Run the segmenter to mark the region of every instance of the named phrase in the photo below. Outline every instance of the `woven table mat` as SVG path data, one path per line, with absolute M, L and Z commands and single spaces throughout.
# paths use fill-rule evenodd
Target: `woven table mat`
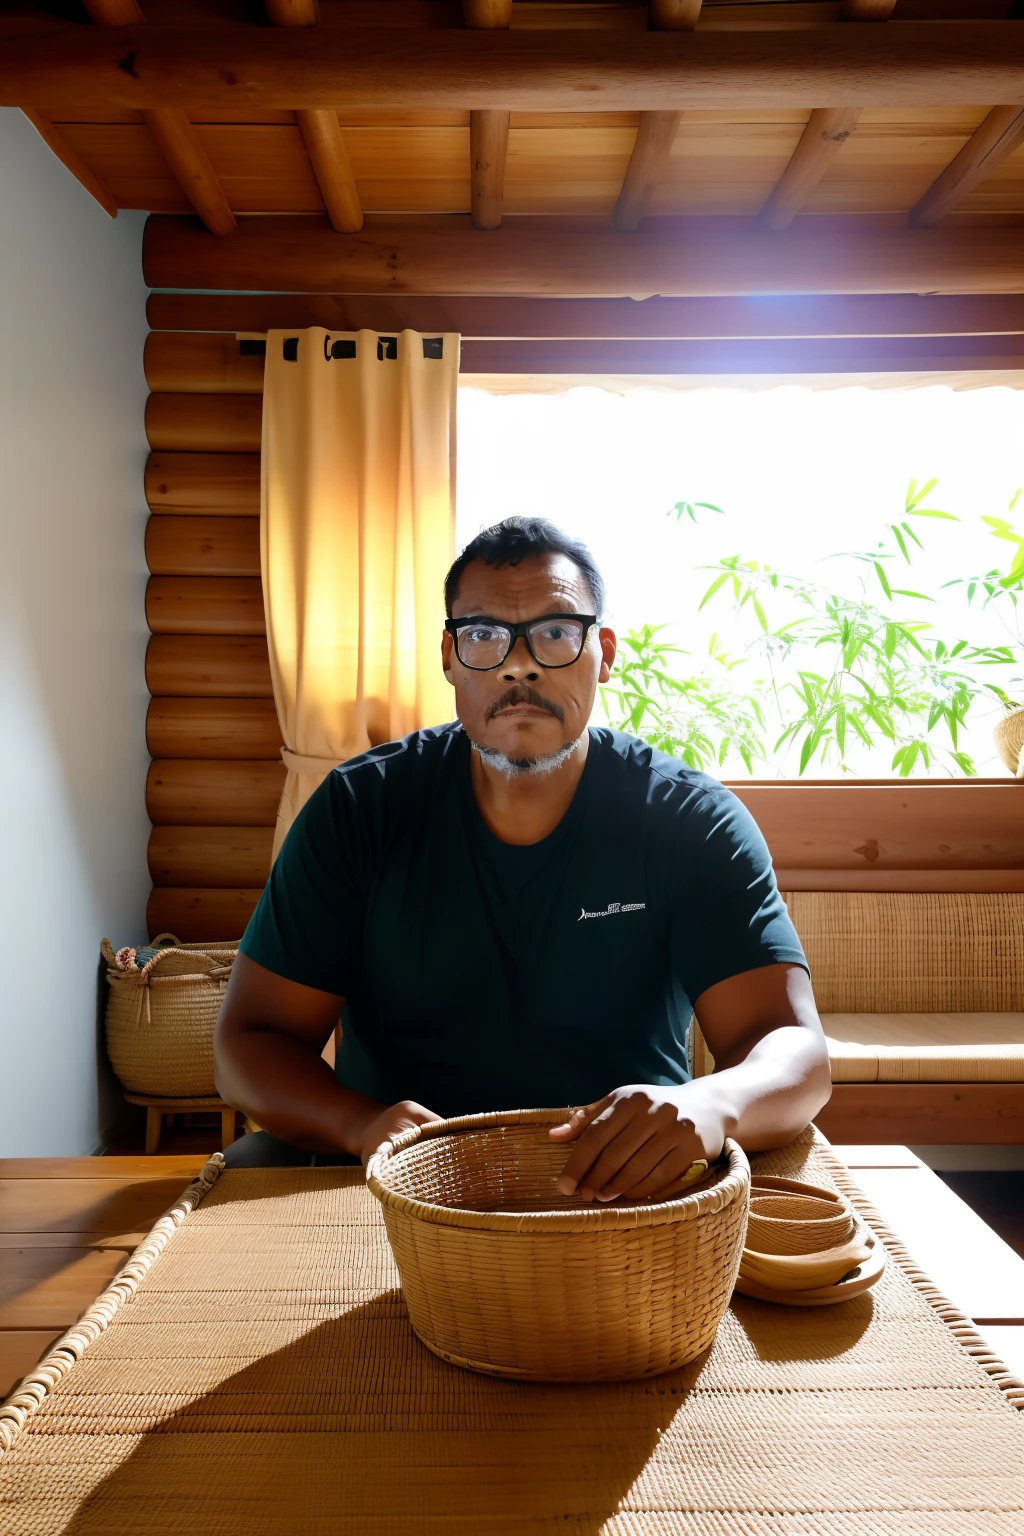
M 717 1536 L 1020 1536 L 1024 1523 L 1024 1392 L 961 1316 L 939 1296 L 867 1205 L 836 1157 L 809 1133 L 786 1149 L 754 1158 L 754 1168 L 844 1188 L 887 1243 L 891 1261 L 876 1290 L 832 1309 L 784 1308 L 736 1297 L 707 1356 L 673 1375 L 623 1385 L 573 1386 L 508 1382 L 450 1367 L 425 1350 L 411 1332 L 377 1206 L 356 1169 L 238 1170 L 221 1174 L 217 1157 L 158 1225 L 111 1287 L 0 1411 L 0 1534 L 14 1536 L 379 1536 L 389 1533 L 588 1533 Z

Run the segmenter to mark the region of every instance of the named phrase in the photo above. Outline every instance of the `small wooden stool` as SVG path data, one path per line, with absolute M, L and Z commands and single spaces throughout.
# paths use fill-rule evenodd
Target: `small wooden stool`
M 222 1150 L 226 1150 L 236 1138 L 236 1110 L 227 1105 L 219 1096 L 166 1098 L 135 1094 L 125 1091 L 125 1098 L 129 1103 L 144 1106 L 147 1111 L 145 1150 L 146 1155 L 154 1155 L 158 1151 L 164 1114 L 187 1111 L 220 1111 L 222 1124 Z

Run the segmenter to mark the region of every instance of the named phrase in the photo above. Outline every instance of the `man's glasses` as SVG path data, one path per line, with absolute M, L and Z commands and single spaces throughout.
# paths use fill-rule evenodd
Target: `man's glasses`
M 524 639 L 532 659 L 540 666 L 552 669 L 571 665 L 579 658 L 590 628 L 598 622 L 596 615 L 553 614 L 513 625 L 487 616 L 472 616 L 446 620 L 445 629 L 452 635 L 459 660 L 467 668 L 475 670 L 491 670 L 503 664 L 520 636 Z

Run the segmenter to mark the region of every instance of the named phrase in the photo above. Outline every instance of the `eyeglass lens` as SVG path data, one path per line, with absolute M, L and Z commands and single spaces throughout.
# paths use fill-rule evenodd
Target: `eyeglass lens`
M 584 625 L 571 619 L 558 618 L 539 621 L 527 630 L 529 647 L 535 660 L 541 665 L 556 667 L 570 664 L 576 660 L 582 648 Z M 506 658 L 512 643 L 512 632 L 503 625 L 474 624 L 458 631 L 458 655 L 465 666 L 482 670 L 498 666 Z

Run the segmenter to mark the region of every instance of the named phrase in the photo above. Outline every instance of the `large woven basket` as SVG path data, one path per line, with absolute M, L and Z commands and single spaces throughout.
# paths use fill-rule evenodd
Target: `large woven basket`
M 104 939 L 100 950 L 107 965 L 106 1041 L 111 1064 L 123 1087 L 131 1092 L 160 1097 L 215 1097 L 213 1035 L 238 943 L 182 944 L 171 935 L 160 935 L 156 942 L 173 938 L 173 945 L 162 949 L 139 970 L 119 970 L 110 941 Z
M 1002 716 L 994 728 L 993 738 L 998 752 L 1009 772 L 1020 778 L 1024 778 L 1024 709 L 1016 709 Z
M 534 1110 L 481 1115 L 435 1123 L 409 1131 L 376 1153 L 367 1164 L 368 1187 L 380 1201 L 414 1330 L 429 1349 L 451 1363 L 505 1376 L 539 1380 L 620 1380 L 659 1374 L 692 1360 L 710 1346 L 736 1281 L 747 1219 L 750 1168 L 739 1146 L 728 1141 L 722 1159 L 694 1191 L 661 1203 L 591 1205 L 561 1196 L 554 1185 L 568 1157 L 567 1147 L 549 1140 L 548 1128 L 567 1119 L 567 1110 Z

